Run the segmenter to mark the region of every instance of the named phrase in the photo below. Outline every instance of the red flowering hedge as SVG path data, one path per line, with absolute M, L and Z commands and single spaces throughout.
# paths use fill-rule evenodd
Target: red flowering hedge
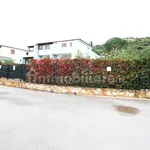
M 115 60 L 105 60 L 77 59 L 66 59 L 58 60 L 45 59 L 41 60 L 31 60 L 30 64 L 28 66 L 27 81 L 37 83 L 55 84 L 62 85 L 71 85 L 82 86 L 93 87 L 112 88 L 116 88 L 137 89 L 145 89 L 145 88 L 149 89 L 150 87 L 150 59 L 148 59 L 137 61 Z M 110 66 L 112 70 L 111 71 L 107 71 L 107 67 L 108 67 Z

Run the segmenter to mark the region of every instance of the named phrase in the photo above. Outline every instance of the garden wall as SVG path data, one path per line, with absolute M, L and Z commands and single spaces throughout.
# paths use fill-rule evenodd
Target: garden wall
M 58 93 L 69 94 L 85 95 L 100 96 L 120 97 L 129 98 L 145 98 L 150 99 L 150 90 L 130 90 L 114 89 L 104 88 L 106 89 L 98 88 L 90 88 L 82 87 L 66 86 L 50 85 L 40 84 L 36 84 L 24 82 L 17 81 L 4 79 L 5 78 L 1 78 L 0 81 L 0 85 L 4 85 L 14 87 L 28 89 L 42 91 Z

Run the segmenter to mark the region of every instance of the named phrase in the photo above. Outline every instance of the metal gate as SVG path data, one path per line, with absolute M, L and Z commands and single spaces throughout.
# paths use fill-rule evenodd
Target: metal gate
M 3 77 L 9 79 L 17 79 L 24 80 L 25 82 L 26 78 L 26 65 L 22 64 L 18 65 L 0 65 L 0 77 Z

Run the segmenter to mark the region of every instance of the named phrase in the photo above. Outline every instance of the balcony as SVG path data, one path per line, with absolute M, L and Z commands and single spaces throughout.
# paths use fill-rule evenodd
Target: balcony
M 34 52 L 33 51 L 29 51 L 28 54 L 28 56 L 33 57 L 34 57 Z
M 38 54 L 39 56 L 50 55 L 50 50 L 46 49 L 47 50 L 38 50 Z

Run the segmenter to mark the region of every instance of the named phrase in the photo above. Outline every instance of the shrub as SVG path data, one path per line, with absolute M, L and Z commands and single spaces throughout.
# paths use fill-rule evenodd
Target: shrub
M 13 63 L 15 62 L 11 59 L 1 58 L 0 60 L 0 64 L 11 65 L 15 64 Z
M 49 59 L 37 60 L 31 60 L 29 67 L 28 65 L 28 70 L 27 77 L 28 81 L 36 83 L 44 83 L 51 84 L 68 85 L 82 86 L 93 87 L 110 88 L 133 89 L 141 89 L 150 88 L 150 59 L 146 58 L 141 60 L 133 61 L 117 59 L 109 60 L 103 60 L 95 59 L 97 60 L 85 59 L 81 58 L 79 59 L 72 59 L 74 60 L 69 59 L 53 60 Z M 107 70 L 108 65 L 112 68 L 111 72 L 107 71 Z

